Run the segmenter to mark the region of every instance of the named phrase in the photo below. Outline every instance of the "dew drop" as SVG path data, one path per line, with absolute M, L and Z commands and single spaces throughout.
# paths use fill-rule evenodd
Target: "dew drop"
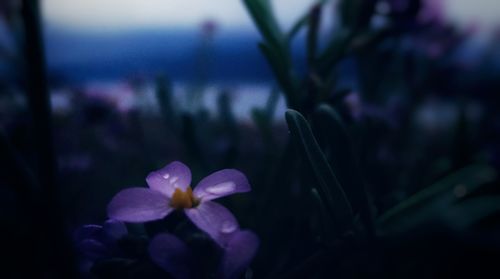
M 226 182 L 218 184 L 206 188 L 205 191 L 211 194 L 224 194 L 230 192 L 234 190 L 236 186 L 234 182 Z
M 170 183 L 173 184 L 178 181 L 179 178 L 174 176 L 174 178 L 173 176 L 170 180 Z
M 164 179 L 168 179 L 170 176 L 170 174 L 169 173 L 165 173 L 163 176 Z
M 221 227 L 221 232 L 224 233 L 230 233 L 234 232 L 237 228 L 237 224 L 233 222 L 229 221 L 224 221 Z

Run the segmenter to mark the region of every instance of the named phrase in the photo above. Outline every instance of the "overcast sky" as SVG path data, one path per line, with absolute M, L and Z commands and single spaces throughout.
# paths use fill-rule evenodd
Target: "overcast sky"
M 206 19 L 211 18 L 215 19 L 225 27 L 247 27 L 251 26 L 250 20 L 240 0 L 43 0 L 43 10 L 45 18 L 50 22 L 72 27 L 95 28 L 106 30 L 166 26 L 194 26 Z M 448 4 L 447 14 L 451 19 L 466 22 L 476 21 L 483 25 L 491 26 L 500 24 L 500 0 L 445 0 Z M 272 2 L 283 24 L 288 24 L 302 12 L 314 0 L 273 0 Z

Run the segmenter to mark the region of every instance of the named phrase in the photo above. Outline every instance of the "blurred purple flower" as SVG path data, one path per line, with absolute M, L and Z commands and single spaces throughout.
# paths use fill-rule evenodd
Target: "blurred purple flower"
M 421 0 L 422 7 L 418 16 L 418 21 L 424 24 L 429 23 L 434 23 L 439 25 L 444 23 L 445 19 L 445 3 L 441 0 Z
M 360 94 L 356 92 L 351 92 L 344 98 L 344 102 L 347 107 L 351 117 L 355 120 L 360 120 L 363 114 L 363 102 L 362 102 Z
M 405 104 L 401 98 L 394 96 L 389 97 L 385 104 L 380 105 L 364 102 L 361 95 L 358 92 L 354 91 L 345 96 L 343 101 L 348 113 L 352 120 L 357 121 L 361 121 L 366 118 L 376 119 L 383 122 L 392 128 L 396 128 L 402 123 L 400 123 Z
M 207 20 L 203 22 L 202 21 L 201 28 L 203 35 L 209 38 L 212 38 L 217 30 L 218 29 L 218 25 L 216 21 L 212 20 Z
M 149 253 L 152 260 L 154 262 L 176 279 L 188 279 L 196 277 L 195 271 L 198 270 L 195 259 L 195 255 L 193 255 L 187 245 L 175 236 L 170 234 L 158 234 L 151 242 L 149 246 Z M 230 235 L 227 242 L 223 247 L 223 253 L 218 266 L 218 278 L 230 279 L 237 278 L 248 268 L 258 249 L 259 243 L 258 237 L 252 231 L 242 231 L 238 230 Z
M 120 254 L 120 250 L 117 243 L 121 238 L 128 234 L 128 231 L 124 223 L 116 220 L 108 220 L 102 225 L 84 225 L 75 232 L 74 238 L 77 248 L 83 257 L 82 267 L 85 269 L 89 268 L 93 263 L 93 262 L 109 258 Z
M 143 222 L 162 219 L 175 209 L 182 209 L 191 221 L 200 229 L 204 231 L 222 247 L 230 234 L 238 230 L 239 226 L 237 221 L 230 211 L 221 205 L 211 201 L 214 199 L 237 193 L 250 191 L 250 186 L 244 174 L 234 169 L 226 169 L 218 171 L 206 177 L 200 181 L 193 191 L 190 186 L 191 180 L 191 171 L 185 164 L 176 161 L 159 170 L 151 172 L 146 179 L 150 188 L 130 188 L 123 190 L 116 195 L 108 205 L 108 216 L 113 219 L 128 222 Z

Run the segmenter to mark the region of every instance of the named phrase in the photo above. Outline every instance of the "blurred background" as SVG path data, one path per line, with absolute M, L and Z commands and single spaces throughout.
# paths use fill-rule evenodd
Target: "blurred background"
M 485 272 L 498 272 L 495 263 L 500 257 L 500 190 L 497 175 L 500 165 L 500 3 L 496 0 L 364 0 L 349 1 L 277 0 L 271 1 L 203 0 L 2 0 L 0 7 L 0 107 L 1 159 L 0 193 L 5 253 L 14 264 L 2 268 L 3 278 L 66 278 L 86 276 L 77 271 L 78 254 L 72 244 L 72 231 L 84 224 L 101 224 L 106 218 L 106 205 L 120 189 L 145 185 L 146 174 L 178 159 L 192 168 L 194 184 L 209 173 L 224 168 L 238 168 L 248 176 L 253 192 L 223 200 L 244 227 L 255 231 L 261 239 L 261 248 L 245 278 L 404 278 L 478 276 Z M 323 235 L 326 222 L 310 190 L 322 192 L 316 163 L 323 158 L 342 186 L 354 212 L 353 227 L 341 231 L 334 221 L 332 239 Z M 286 109 L 293 109 L 305 117 L 313 141 L 294 133 L 292 116 L 285 118 Z M 286 39 L 275 44 L 266 30 L 267 23 Z M 265 19 L 252 12 L 252 2 L 272 4 L 261 12 Z M 321 107 L 334 111 L 341 129 L 330 123 Z M 149 278 L 139 272 L 135 276 L 92 274 L 98 278 Z M 323 157 L 307 157 L 312 146 L 317 146 Z M 274 55 L 266 54 L 265 45 L 276 47 Z M 305 154 L 296 142 L 305 139 Z M 21 262 L 27 269 L 14 267 Z

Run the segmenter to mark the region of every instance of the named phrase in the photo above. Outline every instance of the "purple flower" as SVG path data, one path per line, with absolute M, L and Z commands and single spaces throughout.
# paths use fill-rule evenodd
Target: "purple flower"
M 444 13 L 445 3 L 441 0 L 422 0 L 422 8 L 418 16 L 418 20 L 422 23 L 430 23 L 443 24 L 445 19 L 443 18 L 445 17 Z
M 224 248 L 224 253 L 220 264 L 219 273 L 221 278 L 238 278 L 247 268 L 256 254 L 259 246 L 259 239 L 253 232 L 242 230 L 232 234 Z
M 149 253 L 152 260 L 155 263 L 176 279 L 188 279 L 197 277 L 195 271 L 199 269 L 194 255 L 186 244 L 175 236 L 170 234 L 159 234 L 150 242 L 149 249 Z M 248 268 L 258 249 L 259 243 L 258 237 L 251 231 L 239 230 L 232 233 L 223 247 L 223 253 L 217 271 L 217 278 L 231 279 L 237 278 Z
M 83 272 L 88 272 L 94 262 L 106 259 L 120 255 L 121 252 L 117 241 L 129 233 L 124 223 L 114 220 L 108 220 L 102 225 L 84 225 L 76 231 L 74 237 L 77 248 L 82 255 L 81 268 Z
M 195 268 L 191 268 L 197 264 L 195 264 L 194 257 L 189 248 L 186 244 L 174 235 L 163 233 L 155 236 L 148 246 L 149 254 L 153 262 L 171 275 L 176 279 L 187 279 L 195 277 Z
M 143 222 L 162 219 L 175 209 L 182 209 L 188 217 L 195 225 L 213 238 L 222 247 L 230 234 L 238 230 L 239 226 L 237 221 L 230 211 L 221 205 L 212 201 L 214 199 L 237 193 L 250 191 L 250 186 L 244 174 L 234 169 L 226 169 L 218 171 L 202 179 L 192 191 L 190 186 L 191 180 L 191 170 L 181 162 L 172 162 L 162 169 L 154 171 L 147 176 L 146 180 L 150 188 L 129 188 L 121 191 L 114 197 L 108 206 L 108 216 L 113 219 L 128 222 Z

